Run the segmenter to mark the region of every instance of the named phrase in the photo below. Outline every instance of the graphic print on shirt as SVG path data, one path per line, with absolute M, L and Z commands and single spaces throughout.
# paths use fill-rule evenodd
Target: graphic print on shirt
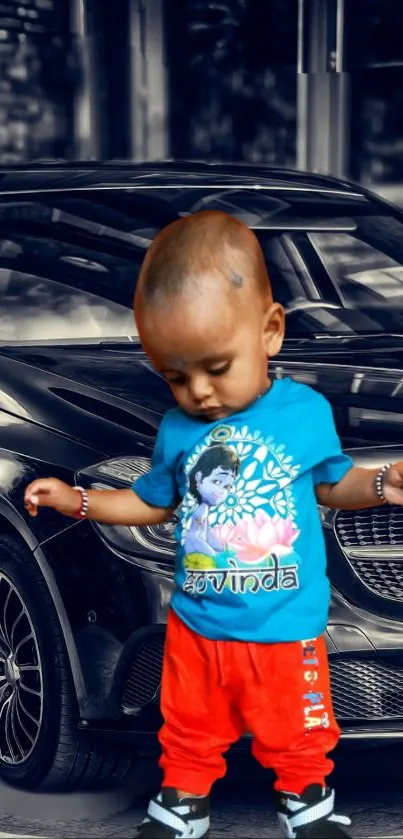
M 236 595 L 254 594 L 262 590 L 267 592 L 299 588 L 298 557 L 293 546 L 299 532 L 295 524 L 295 511 L 291 483 L 298 474 L 300 468 L 272 438 L 263 439 L 259 432 L 225 425 L 214 429 L 204 442 L 195 449 L 185 464 L 188 488 L 180 508 L 181 537 L 186 575 L 182 591 L 197 596 L 209 591 L 221 594 L 229 591 Z

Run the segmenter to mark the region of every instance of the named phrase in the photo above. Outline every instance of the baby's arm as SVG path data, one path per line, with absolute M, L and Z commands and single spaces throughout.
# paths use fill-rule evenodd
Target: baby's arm
M 319 504 L 335 509 L 361 509 L 379 506 L 382 502 L 376 490 L 375 481 L 379 473 L 379 468 L 371 469 L 352 467 L 339 482 L 332 484 L 320 483 L 315 486 L 316 496 Z M 396 505 L 403 505 L 403 461 L 390 466 L 384 474 L 382 486 L 384 498 L 388 503 Z
M 130 488 L 115 490 L 88 490 L 88 511 L 85 517 L 102 523 L 114 525 L 139 526 L 156 524 L 166 521 L 173 513 L 172 509 L 151 506 L 145 502 Z M 55 478 L 35 479 L 26 489 L 24 499 L 26 507 L 31 516 L 36 516 L 40 506 L 50 507 L 67 516 L 76 517 L 81 507 L 82 498 L 81 494 L 71 486 Z
M 111 490 L 88 489 L 87 493 L 88 497 L 88 509 L 85 516 L 100 523 L 121 526 L 141 526 L 158 524 L 168 520 L 172 515 L 178 502 L 174 469 L 165 462 L 165 451 L 173 446 L 170 439 L 166 443 L 167 425 L 169 430 L 169 411 L 160 424 L 151 463 L 151 469 L 135 481 L 131 488 Z M 36 479 L 26 488 L 24 501 L 27 509 L 31 516 L 37 516 L 39 506 L 50 507 L 67 516 L 78 517 L 82 502 L 82 494 L 71 486 L 55 478 Z
M 380 506 L 383 502 L 377 491 L 376 480 L 381 468 L 367 468 L 355 467 L 350 456 L 343 452 L 341 443 L 336 428 L 331 405 L 325 398 L 316 392 L 310 391 L 310 399 L 306 403 L 309 408 L 305 419 L 307 430 L 307 452 L 313 463 L 313 478 L 317 500 L 320 505 L 335 509 L 362 509 Z M 382 475 L 381 486 L 385 502 L 396 505 L 403 505 L 403 461 L 391 465 Z M 311 415 L 315 415 L 315 424 L 309 421 Z

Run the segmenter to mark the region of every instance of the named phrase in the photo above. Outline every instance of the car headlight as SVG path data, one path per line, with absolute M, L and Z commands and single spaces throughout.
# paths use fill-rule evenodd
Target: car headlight
M 334 528 L 334 522 L 335 516 L 337 511 L 322 505 L 318 505 L 319 513 L 323 528 L 333 530 Z
M 151 467 L 151 462 L 150 458 L 142 457 L 122 457 L 105 461 L 92 467 L 88 472 L 94 476 L 98 475 L 111 478 L 115 481 L 130 485 L 138 478 L 150 471 Z
M 101 532 L 108 541 L 126 551 L 149 555 L 150 552 L 159 557 L 171 557 L 170 566 L 175 555 L 175 547 L 173 539 L 177 518 L 175 514 L 170 520 L 156 525 L 149 525 L 140 527 L 107 525 L 93 521 L 93 525 Z M 96 464 L 76 474 L 77 483 L 81 483 L 89 489 L 109 490 L 125 488 L 132 485 L 137 479 L 148 472 L 151 467 L 151 459 L 144 457 L 120 457 Z
M 175 557 L 174 534 L 178 516 L 174 513 L 171 519 L 160 524 L 139 527 L 133 526 L 127 527 L 101 524 L 93 521 L 94 526 L 102 532 L 106 539 L 127 551 L 148 554 L 152 553 L 158 556 Z M 152 466 L 150 458 L 139 456 L 134 457 L 120 457 L 101 462 L 81 471 L 76 474 L 77 483 L 84 483 L 88 488 L 110 490 L 130 486 L 140 477 L 148 472 Z M 333 530 L 336 511 L 325 506 L 319 505 L 320 518 L 324 529 Z

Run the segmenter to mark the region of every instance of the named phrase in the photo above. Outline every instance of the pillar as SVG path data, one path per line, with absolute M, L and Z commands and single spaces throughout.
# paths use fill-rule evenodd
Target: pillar
M 346 175 L 348 155 L 349 91 L 349 77 L 345 70 L 344 0 L 299 0 L 297 91 L 298 102 L 297 111 L 297 167 L 301 169 L 342 177 Z
M 168 154 L 167 72 L 164 51 L 165 44 L 164 33 L 164 0 L 130 0 L 130 54 L 131 82 L 130 87 L 131 157 L 135 160 L 153 160 L 166 158 Z
M 79 71 L 74 95 L 73 110 L 74 158 L 81 160 L 99 159 L 101 153 L 100 140 L 100 123 L 98 109 L 98 100 L 97 61 L 94 32 L 91 23 L 91 11 L 86 0 L 70 0 L 70 23 Z

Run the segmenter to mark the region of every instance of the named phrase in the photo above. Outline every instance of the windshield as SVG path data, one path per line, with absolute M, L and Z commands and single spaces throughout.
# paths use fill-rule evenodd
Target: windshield
M 354 217 L 355 230 L 304 231 L 295 236 L 285 233 L 275 241 L 270 235 L 263 236 L 262 241 L 275 296 L 285 307 L 287 314 L 287 333 L 289 337 L 305 335 L 357 335 L 379 333 L 403 333 L 403 223 L 392 216 L 384 215 Z
M 177 187 L 137 189 L 97 189 L 72 193 L 3 197 L 0 201 L 0 343 L 106 343 L 118 340 L 138 341 L 138 333 L 133 317 L 133 293 L 143 257 L 157 232 L 175 218 L 204 209 L 220 209 L 231 213 L 256 231 L 264 251 L 275 297 L 287 310 L 287 337 L 403 333 L 403 223 L 397 214 L 358 194 L 344 194 L 336 190 L 325 192 L 306 187 L 286 190 L 281 185 L 267 190 L 193 185 L 189 188 Z

